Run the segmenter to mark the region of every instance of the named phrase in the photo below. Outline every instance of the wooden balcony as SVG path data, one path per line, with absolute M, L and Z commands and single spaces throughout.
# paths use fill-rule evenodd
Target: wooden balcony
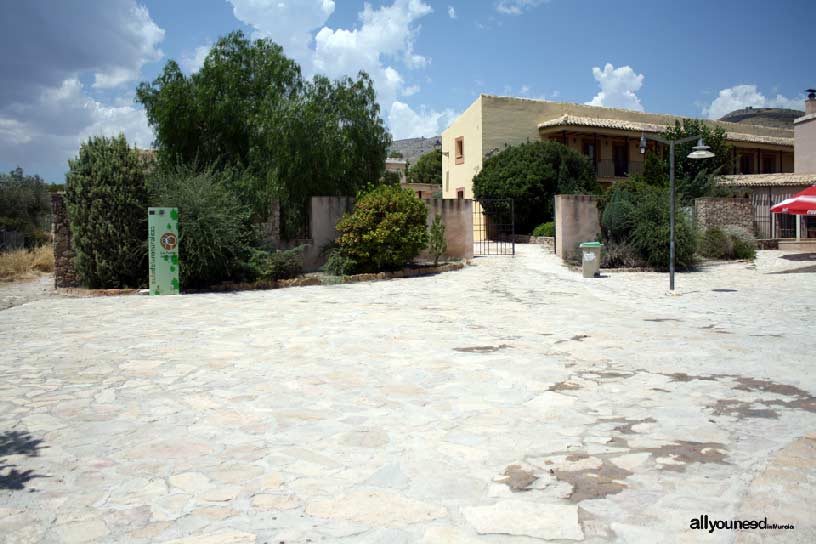
M 643 161 L 631 161 L 627 164 L 616 164 L 614 160 L 610 159 L 600 159 L 595 164 L 595 172 L 597 177 L 602 178 L 606 178 L 625 177 L 636 174 L 641 174 L 643 171 Z

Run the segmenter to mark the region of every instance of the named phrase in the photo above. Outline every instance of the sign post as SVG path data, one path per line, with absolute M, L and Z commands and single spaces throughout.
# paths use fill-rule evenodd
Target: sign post
M 179 274 L 178 225 L 178 208 L 156 208 L 150 207 L 148 211 L 148 243 L 149 265 L 149 287 L 150 295 L 162 295 L 179 294 L 180 290 Z

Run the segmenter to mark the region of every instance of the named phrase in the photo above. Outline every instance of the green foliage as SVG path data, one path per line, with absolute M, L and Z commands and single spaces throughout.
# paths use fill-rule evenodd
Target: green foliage
M 705 231 L 700 239 L 698 251 L 703 256 L 714 259 L 727 260 L 753 260 L 756 255 L 756 241 L 750 233 L 738 227 L 730 227 L 720 228 L 714 227 Z
M 552 220 L 539 225 L 533 230 L 532 235 L 538 237 L 555 237 L 555 224 Z
M 253 250 L 251 259 L 249 264 L 255 278 L 265 281 L 270 281 L 293 278 L 303 274 L 303 259 L 302 254 L 305 246 L 300 246 L 289 250 L 273 251 Z
M 637 180 L 628 180 L 614 185 L 606 194 L 601 204 L 603 208 L 601 215 L 602 235 L 605 244 L 619 246 L 620 259 L 632 262 L 632 253 L 637 254 L 638 264 L 660 269 L 667 269 L 669 261 L 669 190 L 664 187 L 656 187 Z M 687 216 L 681 212 L 676 214 L 675 240 L 676 240 L 675 262 L 678 270 L 692 267 L 695 248 L 695 238 L 693 229 Z
M 5 230 L 20 232 L 25 238 L 25 246 L 30 247 L 39 246 L 47 236 L 46 232 L 50 229 L 51 208 L 49 192 L 49 185 L 37 175 L 33 176 L 25 175 L 22 169 L 18 167 L 7 174 L 0 174 L 0 231 Z
M 422 155 L 412 167 L 408 169 L 407 176 L 410 183 L 419 183 L 436 184 L 441 186 L 442 182 L 442 153 L 441 149 L 436 149 Z
M 78 157 L 70 160 L 65 200 L 69 216 L 75 253 L 75 267 L 84 285 L 93 288 L 116 288 L 145 286 L 147 276 L 147 195 L 143 168 L 136 152 L 127 145 L 124 135 L 114 138 L 94 137 L 81 145 Z
M 343 253 L 338 248 L 330 252 L 323 268 L 324 271 L 335 276 L 353 275 L 358 268 L 357 262 Z
M 226 186 L 232 179 L 231 171 L 219 172 L 211 169 L 198 171 L 182 166 L 171 169 L 164 169 L 153 174 L 148 181 L 152 206 L 178 207 L 179 211 L 179 256 L 181 264 L 181 282 L 184 287 L 202 287 L 235 278 L 240 274 L 249 255 L 252 236 L 249 220 L 250 212 Z
M 600 191 L 591 163 L 587 157 L 557 142 L 546 141 L 529 143 L 508 147 L 485 161 L 482 170 L 472 179 L 475 199 L 492 199 L 509 198 L 514 200 L 516 228 L 518 232 L 531 232 L 533 228 L 543 222 L 553 220 L 554 206 L 554 195 L 573 193 L 595 193 Z
M 643 174 L 632 176 L 632 179 L 639 180 L 649 185 L 660 187 L 669 185 L 669 169 L 667 161 L 663 160 L 655 153 L 649 151 L 645 154 Z
M 353 213 L 345 215 L 336 227 L 340 233 L 337 242 L 343 255 L 357 263 L 358 271 L 369 272 L 399 268 L 411 262 L 427 244 L 426 218 L 428 209 L 424 202 L 414 197 L 413 192 L 397 187 L 381 186 L 361 196 L 357 201 Z
M 281 202 L 284 234 L 296 235 L 306 223 L 306 208 L 310 196 L 353 195 L 360 187 L 380 181 L 390 137 L 383 124 L 371 79 L 362 71 L 355 80 L 347 77 L 334 82 L 317 75 L 311 82 L 303 79 L 298 65 L 284 55 L 282 48 L 269 40 L 248 41 L 239 30 L 219 39 L 209 53 L 200 71 L 186 77 L 174 61 L 169 61 L 160 76 L 151 83 L 141 83 L 136 98 L 144 105 L 149 121 L 155 132 L 160 167 L 203 164 L 248 171 L 235 190 L 244 205 L 250 206 L 255 219 L 265 219 L 270 199 L 274 196 Z
M 402 179 L 399 172 L 391 170 L 385 170 L 383 177 L 383 184 L 388 185 L 398 186 Z
M 445 232 L 445 226 L 440 215 L 436 215 L 430 227 L 429 231 L 428 248 L 430 253 L 434 259 L 434 267 L 438 264 L 439 257 L 447 252 L 447 244 Z
M 388 154 L 388 158 L 397 159 L 403 159 L 404 157 L 402 153 L 397 151 L 393 151 Z
M 725 130 L 720 127 L 711 128 L 704 121 L 697 119 L 684 119 L 682 123 L 676 121 L 674 127 L 669 127 L 664 136 L 675 141 L 690 136 L 701 137 L 715 157 L 702 160 L 689 159 L 687 155 L 693 151 L 696 141 L 678 145 L 675 149 L 676 156 L 675 173 L 679 203 L 690 204 L 697 198 L 709 195 L 715 185 L 716 176 L 727 171 L 731 158 L 731 145 L 727 143 Z

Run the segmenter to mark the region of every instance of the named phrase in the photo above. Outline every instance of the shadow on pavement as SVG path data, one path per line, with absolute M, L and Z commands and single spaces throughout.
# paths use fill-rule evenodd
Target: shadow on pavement
M 6 431 L 0 435 L 0 489 L 20 490 L 24 488 L 26 483 L 35 478 L 42 477 L 31 470 L 18 471 L 15 465 L 7 461 L 6 456 L 23 455 L 30 457 L 37 457 L 43 440 L 35 438 L 27 432 L 17 431 Z

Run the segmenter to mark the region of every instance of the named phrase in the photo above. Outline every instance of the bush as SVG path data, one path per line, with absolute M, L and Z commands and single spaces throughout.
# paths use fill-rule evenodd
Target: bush
M 442 255 L 447 251 L 447 244 L 445 232 L 445 226 L 441 219 L 441 215 L 436 215 L 429 230 L 429 239 L 428 248 L 430 253 L 434 259 L 434 266 L 437 266 L 439 258 Z
M 272 281 L 297 277 L 303 273 L 303 264 L 302 253 L 305 246 L 300 246 L 291 250 L 273 251 L 254 250 L 250 262 L 250 267 L 253 273 L 254 278 L 266 281 Z
M 235 195 L 225 187 L 224 177 L 232 174 L 215 172 L 211 170 L 197 171 L 184 167 L 157 172 L 148 180 L 153 206 L 177 207 L 179 211 L 179 257 L 181 264 L 181 283 L 187 287 L 203 287 L 234 278 L 243 270 L 244 264 L 250 256 L 250 247 L 252 240 L 249 208 L 241 204 Z
M 601 265 L 604 268 L 635 268 L 642 265 L 642 259 L 636 249 L 631 245 L 625 242 L 607 241 L 604 245 L 602 252 Z
M 721 229 L 716 227 L 708 229 L 703 233 L 699 243 L 698 252 L 705 257 L 722 260 L 733 260 L 737 259 L 752 260 L 756 257 L 756 242 L 750 233 L 738 227 L 729 226 Z
M 647 266 L 659 269 L 667 269 L 669 260 L 669 193 L 667 188 L 653 186 L 640 181 L 629 181 L 617 184 L 605 195 L 601 217 L 603 241 L 608 245 L 614 244 L 628 246 L 619 259 L 622 266 Z M 688 217 L 681 212 L 676 214 L 675 239 L 676 239 L 675 264 L 678 269 L 688 268 L 693 265 L 695 245 L 695 236 Z M 632 256 L 630 250 L 636 254 L 639 262 L 631 265 Z M 631 263 L 625 265 L 623 261 Z
M 539 225 L 532 231 L 532 236 L 539 237 L 555 237 L 555 226 L 554 222 L 550 221 Z
M 24 246 L 31 248 L 36 247 L 44 243 L 46 234 L 51 225 L 51 205 L 48 184 L 38 176 L 25 175 L 22 169 L 18 167 L 7 174 L 0 174 L 0 231 L 5 230 L 17 232 L 24 236 Z
M 482 170 L 473 178 L 473 190 L 476 199 L 514 199 L 515 225 L 519 232 L 531 232 L 534 227 L 553 218 L 555 194 L 583 193 L 595 193 L 600 191 L 592 165 L 587 157 L 557 142 L 548 141 L 528 143 L 509 147 L 485 160 Z
M 353 213 L 345 215 L 337 225 L 337 229 L 340 233 L 337 242 L 342 254 L 356 263 L 359 271 L 368 272 L 400 268 L 412 261 L 427 244 L 428 238 L 426 227 L 427 206 L 424 202 L 416 198 L 411 191 L 391 186 L 380 186 L 358 198 Z
M 340 250 L 336 249 L 329 253 L 327 260 L 323 268 L 324 271 L 335 276 L 343 276 L 353 274 L 355 273 L 358 267 L 356 261 L 345 255 Z
M 83 284 L 92 288 L 144 287 L 148 276 L 147 257 L 147 196 L 143 166 L 135 150 L 129 148 L 124 135 L 114 138 L 96 137 L 81 145 L 78 157 L 69 161 L 65 201 L 69 217 L 75 253 L 75 268 Z

